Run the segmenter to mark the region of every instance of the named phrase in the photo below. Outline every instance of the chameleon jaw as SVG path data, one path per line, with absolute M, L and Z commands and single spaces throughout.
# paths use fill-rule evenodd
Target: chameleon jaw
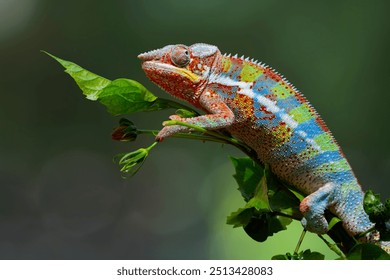
M 168 64 L 155 61 L 151 60 L 153 61 L 145 61 L 141 64 L 143 69 L 146 73 L 151 72 L 155 72 L 164 73 L 170 75 L 178 75 L 190 81 L 195 84 L 200 82 L 200 77 L 185 68 L 181 68 Z

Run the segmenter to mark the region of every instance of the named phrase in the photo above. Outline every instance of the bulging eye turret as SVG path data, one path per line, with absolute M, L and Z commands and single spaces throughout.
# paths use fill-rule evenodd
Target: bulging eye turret
M 190 55 L 188 49 L 184 46 L 177 46 L 173 48 L 171 52 L 171 59 L 174 64 L 179 67 L 184 67 L 188 65 L 190 61 Z

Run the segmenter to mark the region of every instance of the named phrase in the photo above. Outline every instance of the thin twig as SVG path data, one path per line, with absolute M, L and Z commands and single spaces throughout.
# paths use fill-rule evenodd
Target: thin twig
M 327 245 L 329 249 L 336 253 L 338 255 L 343 259 L 347 259 L 345 255 L 339 248 L 337 245 L 338 244 L 333 244 L 326 240 L 323 236 L 318 234 L 318 237 Z
M 307 230 L 305 229 L 303 229 L 303 230 L 296 246 L 295 251 L 294 249 L 294 254 L 298 254 L 299 249 L 302 243 L 305 236 Z

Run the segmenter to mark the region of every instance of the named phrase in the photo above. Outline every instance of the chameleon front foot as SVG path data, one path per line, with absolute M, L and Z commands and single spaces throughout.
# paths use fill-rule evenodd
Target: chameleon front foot
M 305 229 L 313 233 L 320 234 L 325 234 L 328 230 L 328 223 L 325 218 L 324 216 L 318 216 L 316 217 L 312 217 L 308 220 L 309 219 L 303 218 L 301 221 L 301 223 Z
M 186 127 L 185 127 L 178 125 L 173 125 L 171 126 L 167 126 L 163 127 L 157 135 L 155 139 L 156 141 L 161 142 L 166 138 L 171 136 L 177 133 L 182 132 L 186 130 Z
M 164 126 L 157 135 L 155 139 L 156 141 L 161 142 L 166 138 L 171 136 L 177 133 L 182 132 L 188 132 L 190 129 L 187 127 L 179 125 L 165 125 L 165 121 L 163 124 Z M 177 115 L 171 115 L 169 118 L 171 120 L 182 121 L 186 119 L 184 119 Z
M 328 223 L 324 215 L 325 210 L 333 203 L 333 195 L 337 186 L 331 182 L 327 183 L 316 191 L 305 198 L 303 200 L 300 205 L 300 210 L 304 217 L 301 222 L 305 229 L 311 232 L 319 234 L 325 234 L 328 230 Z

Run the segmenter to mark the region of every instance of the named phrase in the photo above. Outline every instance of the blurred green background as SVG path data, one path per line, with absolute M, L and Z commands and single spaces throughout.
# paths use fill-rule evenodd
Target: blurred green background
M 110 134 L 119 119 L 110 116 L 100 104 L 87 101 L 73 82 L 56 62 L 38 51 L 43 49 L 111 79 L 125 77 L 138 80 L 159 96 L 168 96 L 145 78 L 136 55 L 168 44 L 205 42 L 217 45 L 222 51 L 243 54 L 263 61 L 280 71 L 304 93 L 321 114 L 341 145 L 363 186 L 372 188 L 386 197 L 390 196 L 387 175 L 390 169 L 389 129 L 388 125 L 390 45 L 389 1 L 274 1 L 256 0 L 138 1 L 122 0 L 112 1 L 72 0 L 0 0 L 0 129 L 0 259 L 267 259 L 276 254 L 293 251 L 301 231 L 299 223 L 294 223 L 290 229 L 262 243 L 253 242 L 241 229 L 235 229 L 225 224 L 226 215 L 244 205 L 232 177 L 233 170 L 227 155 L 241 155 L 237 150 L 215 144 L 169 139 L 155 149 L 138 174 L 129 180 L 122 179 L 117 167 L 112 161 L 113 155 L 149 145 L 154 139 L 144 136 L 135 143 L 118 143 L 111 140 Z M 171 112 L 139 114 L 129 116 L 139 127 L 158 129 Z M 336 257 L 313 235 L 309 234 L 301 247 L 325 252 L 328 259 Z

